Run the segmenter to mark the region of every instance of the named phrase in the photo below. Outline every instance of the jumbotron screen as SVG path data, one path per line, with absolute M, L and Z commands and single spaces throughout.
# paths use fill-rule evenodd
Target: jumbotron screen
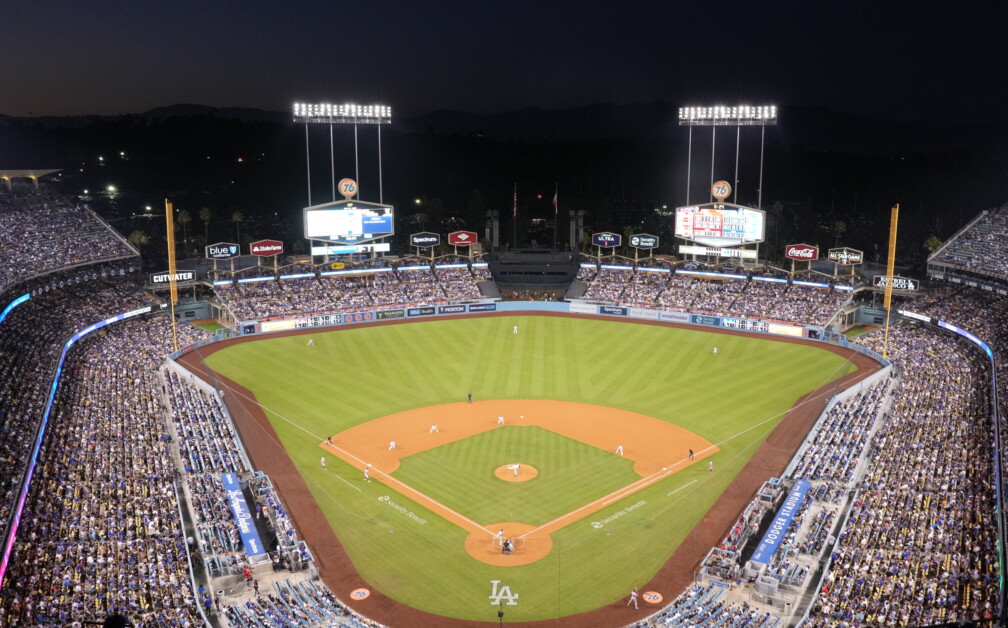
M 760 210 L 727 203 L 707 203 L 676 208 L 675 229 L 675 236 L 712 247 L 726 247 L 763 242 L 765 237 L 765 212 Z
M 358 201 L 341 201 L 304 208 L 305 238 L 326 241 L 338 244 L 353 245 L 392 235 L 394 231 L 394 215 L 392 206 Z

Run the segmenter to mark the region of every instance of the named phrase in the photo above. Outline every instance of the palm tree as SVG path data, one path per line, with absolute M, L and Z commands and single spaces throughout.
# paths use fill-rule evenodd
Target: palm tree
M 211 211 L 209 207 L 202 207 L 199 213 L 199 218 L 203 221 L 205 229 L 204 238 L 205 243 L 209 243 L 208 234 L 208 225 L 212 215 Z
M 136 230 L 129 234 L 127 241 L 132 245 L 138 249 L 141 249 L 150 244 L 150 238 L 144 231 Z
M 177 220 L 183 229 L 184 249 L 184 253 L 185 257 L 189 257 L 187 229 L 188 224 L 191 222 L 191 216 L 187 209 L 179 209 Z
M 231 217 L 231 221 L 235 223 L 236 227 L 236 244 L 240 245 L 240 224 L 245 220 L 243 214 L 239 211 L 234 211 Z

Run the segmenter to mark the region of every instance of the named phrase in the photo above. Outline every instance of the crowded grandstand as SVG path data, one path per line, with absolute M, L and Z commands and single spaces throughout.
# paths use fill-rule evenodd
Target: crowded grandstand
M 322 584 L 313 555 L 279 493 L 247 456 L 220 391 L 174 362 L 175 348 L 214 341 L 214 335 L 194 325 L 180 325 L 175 343 L 165 293 L 151 290 L 138 275 L 138 252 L 91 210 L 47 187 L 20 182 L 0 192 L 0 366 L 2 373 L 0 508 L 6 548 L 0 572 L 0 625 L 65 625 L 99 621 L 116 612 L 143 626 L 375 626 Z M 695 569 L 695 582 L 652 616 L 626 624 L 658 626 L 781 626 L 922 625 L 997 619 L 1003 613 L 1000 430 L 1006 410 L 1000 388 L 1007 379 L 995 358 L 1005 346 L 1004 244 L 1008 221 L 1004 209 L 983 213 L 931 255 L 926 290 L 901 297 L 892 329 L 874 328 L 852 340 L 886 367 L 856 387 L 834 395 L 786 470 L 763 487 Z M 766 268 L 743 270 L 675 260 L 647 264 L 583 257 L 577 259 L 578 304 L 736 317 L 839 334 L 871 286 Z M 380 258 L 344 272 L 302 261 L 275 271 L 257 267 L 197 280 L 229 334 L 254 321 L 381 308 L 408 308 L 491 301 L 493 277 L 484 261 L 462 258 L 445 262 Z M 224 478 L 232 478 L 255 511 L 256 526 L 270 539 L 267 555 L 251 557 L 231 513 Z M 803 496 L 774 552 L 756 555 L 753 548 L 782 505 L 800 489 Z

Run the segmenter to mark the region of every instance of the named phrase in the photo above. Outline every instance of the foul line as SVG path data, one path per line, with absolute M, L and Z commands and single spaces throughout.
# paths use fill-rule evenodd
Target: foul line
M 691 485 L 698 482 L 698 480 L 692 480 L 692 481 L 676 489 L 669 493 L 667 493 L 667 496 L 670 496 L 675 493 L 686 488 Z
M 423 506 L 433 511 L 440 510 L 464 522 L 476 530 L 484 532 L 491 536 L 495 536 L 491 531 L 431 497 L 419 491 L 379 469 L 368 465 L 365 461 L 348 451 L 333 444 L 326 443 L 326 445 L 342 457 L 351 459 L 368 468 L 374 473 L 374 477 L 386 485 L 394 484 L 416 496 Z M 397 489 L 402 494 L 403 490 Z

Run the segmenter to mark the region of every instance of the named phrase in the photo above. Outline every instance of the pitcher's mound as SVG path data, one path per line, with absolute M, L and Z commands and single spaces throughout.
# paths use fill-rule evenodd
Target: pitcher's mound
M 530 480 L 534 478 L 538 475 L 538 470 L 533 466 L 524 464 L 514 463 L 513 464 L 503 465 L 495 469 L 494 473 L 497 478 L 505 481 L 514 482 L 522 482 Z

